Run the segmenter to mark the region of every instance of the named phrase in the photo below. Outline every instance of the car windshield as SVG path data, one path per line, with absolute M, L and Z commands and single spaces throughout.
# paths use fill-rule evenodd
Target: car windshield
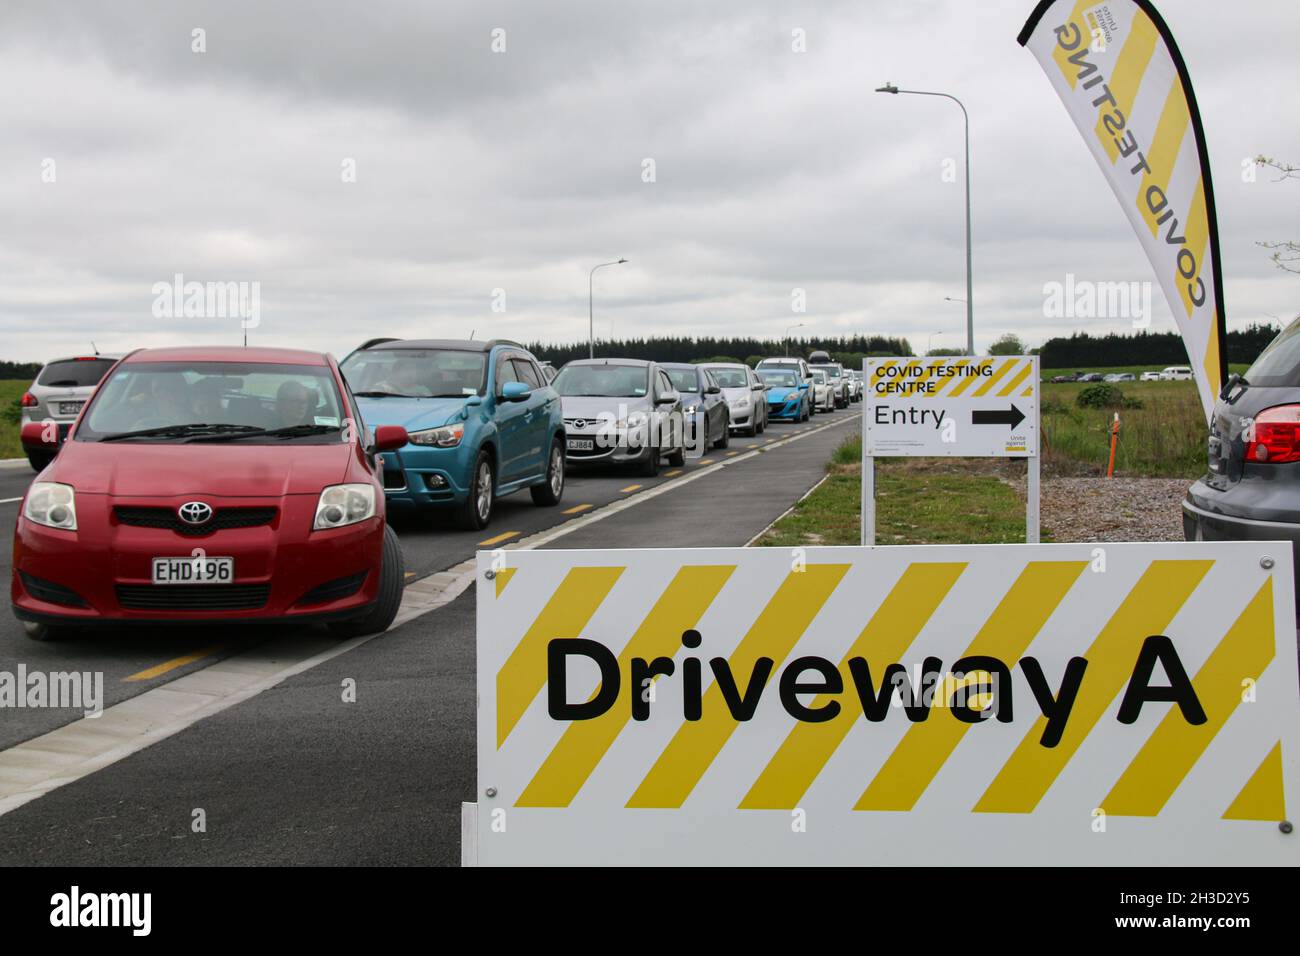
M 710 367 L 710 371 L 720 388 L 744 388 L 749 387 L 745 371 L 741 369 Z
M 820 384 L 825 384 L 827 380 L 827 377 L 825 372 L 819 369 L 813 369 L 812 373 L 814 381 Z
M 88 357 L 49 363 L 40 373 L 35 384 L 40 386 L 62 388 L 84 387 L 97 385 L 114 363 L 115 359 Z
M 451 349 L 387 349 L 378 348 L 354 352 L 340 367 L 354 394 L 360 397 L 457 398 L 481 393 L 484 386 L 486 354 L 482 352 Z
M 128 362 L 118 366 L 97 393 L 75 437 L 79 441 L 127 441 L 172 442 L 210 440 L 277 443 L 288 441 L 319 443 L 339 441 L 344 422 L 338 390 L 329 366 L 224 362 Z
M 569 365 L 564 367 L 557 376 L 553 384 L 559 396 L 566 397 L 644 397 L 648 390 L 648 367 L 611 364 L 585 365 Z
M 779 369 L 761 369 L 756 373 L 765 384 L 770 385 L 794 387 L 797 383 L 794 371 Z
M 678 391 L 684 393 L 698 393 L 702 390 L 699 382 L 697 370 L 693 368 L 684 369 L 680 368 L 665 368 L 664 370 L 669 377 L 674 388 Z
M 822 370 L 828 378 L 837 379 L 841 377 L 841 369 L 831 366 L 826 366 L 822 368 Z

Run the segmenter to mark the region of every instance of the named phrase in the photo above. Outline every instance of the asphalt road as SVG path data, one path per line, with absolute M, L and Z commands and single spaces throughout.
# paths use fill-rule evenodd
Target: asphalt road
M 0 816 L 0 865 L 458 864 L 460 804 L 474 795 L 474 591 L 472 587 L 457 599 L 188 727 L 149 747 Z M 822 478 L 830 454 L 861 420 L 854 408 L 801 425 L 774 424 L 758 439 L 733 438 L 730 447 L 649 480 L 618 472 L 572 473 L 560 508 L 534 508 L 526 495 L 502 499 L 490 528 L 476 534 L 451 529 L 443 522 L 415 518 L 395 522 L 414 579 L 456 566 L 482 548 L 502 546 L 567 522 L 574 529 L 541 546 L 561 548 L 743 546 Z M 103 671 L 106 707 L 161 685 L 283 636 L 188 629 L 106 633 L 50 645 L 27 640 L 14 619 L 0 620 L 0 669 Z M 0 710 L 0 751 L 82 717 L 79 711 Z M 0 468 L 0 500 L 17 497 L 32 477 L 28 471 Z M 622 500 L 628 505 L 581 525 L 574 520 Z M 8 528 L 18 504 L 0 502 L 0 521 Z M 306 635 L 325 649 L 336 642 L 323 631 Z M 193 833 L 191 823 L 201 808 L 207 832 Z M 342 687 L 355 681 L 356 702 L 344 702 Z

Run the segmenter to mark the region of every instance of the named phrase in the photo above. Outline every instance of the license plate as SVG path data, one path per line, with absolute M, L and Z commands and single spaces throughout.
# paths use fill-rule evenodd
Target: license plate
M 59 413 L 62 415 L 75 415 L 79 413 L 85 402 L 80 401 L 72 401 L 68 402 L 58 402 Z
M 590 439 L 567 439 L 567 446 L 568 450 L 588 451 L 594 450 L 594 440 Z
M 200 558 L 166 557 L 152 559 L 152 581 L 155 585 L 178 584 L 221 584 L 233 582 L 233 557 L 206 557 Z

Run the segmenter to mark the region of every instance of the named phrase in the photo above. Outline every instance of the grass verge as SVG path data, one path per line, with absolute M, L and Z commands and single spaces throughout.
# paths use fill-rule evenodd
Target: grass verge
M 0 459 L 24 457 L 19 438 L 20 422 L 20 413 L 19 400 L 30 384 L 30 380 L 0 380 Z
M 892 459 L 877 459 L 877 543 L 882 544 L 934 544 L 1023 542 L 1025 533 L 1025 503 L 1003 474 L 1024 465 L 976 459 Z M 841 443 L 828 462 L 828 478 L 755 542 L 757 546 L 786 547 L 829 545 L 856 545 L 860 543 L 861 439 L 856 436 Z

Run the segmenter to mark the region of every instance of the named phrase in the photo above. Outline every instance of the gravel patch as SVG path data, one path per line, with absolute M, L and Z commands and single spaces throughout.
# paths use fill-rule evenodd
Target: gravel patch
M 1044 477 L 1041 482 L 1040 518 L 1044 537 L 1056 542 L 1114 542 L 1183 541 L 1181 502 L 1192 482 L 1186 479 L 1138 478 Z M 1025 491 L 1025 478 L 1021 475 L 1008 479 L 1023 497 Z

